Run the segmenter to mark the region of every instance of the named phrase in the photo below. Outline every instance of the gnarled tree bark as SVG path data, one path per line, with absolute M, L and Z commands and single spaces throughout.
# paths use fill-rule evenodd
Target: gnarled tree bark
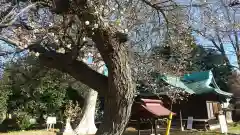
M 228 83 L 230 87 L 232 94 L 233 92 L 233 96 L 235 103 L 234 101 L 235 107 L 235 109 L 233 113 L 233 120 L 235 121 L 239 121 L 240 119 L 240 80 L 239 82 L 240 76 L 240 71 L 233 71 L 229 78 L 229 82 Z
M 87 85 L 91 88 L 99 92 L 99 95 L 103 95 L 105 99 L 104 106 L 104 118 L 103 122 L 95 135 L 121 135 L 124 131 L 130 117 L 131 109 L 133 103 L 135 90 L 135 86 L 132 78 L 131 71 L 129 63 L 128 46 L 126 43 L 121 42 L 117 36 L 117 33 L 119 33 L 118 29 L 113 26 L 105 26 L 104 23 L 96 13 L 95 8 L 91 7 L 87 0 L 78 0 L 78 4 L 77 8 L 83 12 L 77 12 L 76 20 L 85 23 L 87 20 L 91 24 L 84 26 L 84 30 L 87 37 L 91 38 L 102 57 L 108 69 L 108 78 L 98 72 L 93 70 L 84 63 L 80 61 L 74 60 L 70 60 L 72 57 L 67 54 L 60 54 L 52 52 L 49 54 L 45 52 L 40 54 L 40 58 L 44 64 L 50 67 L 55 68 L 69 74 L 78 80 Z M 98 28 L 92 29 L 96 22 L 99 26 Z M 51 54 L 54 54 L 54 57 L 51 57 Z
M 100 125 L 100 127 L 97 132 L 97 135 L 121 135 L 124 131 L 129 119 L 131 111 L 131 107 L 133 102 L 133 98 L 135 90 L 135 87 L 132 79 L 130 66 L 129 65 L 129 60 L 126 48 L 128 47 L 123 44 L 117 43 L 112 42 L 112 51 L 109 55 L 108 64 L 107 63 L 108 69 L 108 89 L 106 92 L 104 106 L 104 117 L 103 124 Z
M 54 68 L 69 74 L 78 80 L 84 83 L 90 87 L 95 89 L 100 93 L 98 94 L 104 95 L 105 99 L 104 108 L 104 118 L 103 122 L 95 135 L 121 135 L 124 131 L 129 119 L 131 111 L 131 107 L 133 103 L 133 98 L 135 91 L 135 86 L 131 75 L 131 71 L 129 63 L 129 59 L 127 47 L 127 44 L 122 44 L 113 38 L 108 43 L 108 50 L 111 50 L 107 53 L 103 52 L 99 52 L 105 56 L 104 60 L 108 68 L 108 77 L 105 76 L 95 71 L 89 67 L 84 62 L 75 60 L 70 61 L 68 55 L 64 54 L 60 54 L 53 52 L 42 52 L 39 58 L 43 64 L 51 68 Z M 102 47 L 101 45 L 96 47 Z

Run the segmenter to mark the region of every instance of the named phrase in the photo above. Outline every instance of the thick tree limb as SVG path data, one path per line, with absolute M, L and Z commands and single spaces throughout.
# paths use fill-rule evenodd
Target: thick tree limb
M 1 36 L 0 35 L 0 40 L 4 41 L 5 42 L 10 45 L 14 46 L 15 47 L 20 47 L 19 42 L 14 40 L 12 40 L 8 38 Z
M 65 73 L 67 73 L 73 77 L 77 80 L 80 81 L 91 88 L 99 92 L 100 95 L 103 95 L 108 88 L 108 84 L 107 77 L 90 68 L 88 65 L 81 61 L 75 60 L 72 59 L 71 54 L 65 54 L 57 53 L 53 51 L 49 51 L 47 50 L 42 46 L 38 44 L 33 44 L 28 46 L 28 50 L 40 53 L 39 60 L 40 58 L 41 63 L 50 68 L 53 68 L 61 71 Z M 2 40 L 9 44 L 10 44 L 16 47 L 19 47 L 17 42 L 13 40 L 7 39 L 9 38 L 0 37 L 0 40 Z
M 59 61 L 54 61 L 54 67 L 51 67 L 61 71 L 67 73 L 79 81 L 80 81 L 88 86 L 93 89 L 99 92 L 99 94 L 104 95 L 105 92 L 108 88 L 108 81 L 107 77 L 99 73 L 92 69 L 82 61 L 73 60 L 71 63 L 67 64 L 64 63 L 58 60 Z M 45 58 L 41 57 L 40 56 L 40 60 L 46 63 L 46 61 Z M 50 67 L 47 63 L 46 65 Z M 48 61 L 47 62 L 51 62 L 49 61 Z M 51 64 L 53 64 L 52 62 Z
M 39 59 L 42 64 L 47 66 L 47 67 L 56 69 L 68 74 L 75 78 L 76 80 L 80 81 L 91 88 L 99 92 L 100 95 L 104 95 L 105 92 L 108 88 L 108 78 L 105 76 L 90 68 L 88 65 L 81 61 L 71 59 L 71 55 L 67 54 L 55 53 L 57 52 L 52 51 L 48 51 L 43 47 L 42 47 L 39 45 L 31 45 L 29 48 L 30 50 L 41 53 L 40 54 Z

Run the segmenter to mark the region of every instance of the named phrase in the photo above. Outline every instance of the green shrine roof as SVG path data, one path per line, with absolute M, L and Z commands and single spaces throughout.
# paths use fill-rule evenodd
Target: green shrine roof
M 158 80 L 159 79 L 161 79 L 167 83 L 175 87 L 181 88 L 185 90 L 187 92 L 191 94 L 198 94 L 211 93 L 215 93 L 219 95 L 230 97 L 232 96 L 232 93 L 229 93 L 221 90 L 217 85 L 213 76 L 213 73 L 210 71 L 205 71 L 201 72 L 195 72 L 190 74 L 186 74 L 181 77 L 179 77 L 168 75 L 159 76 Z M 211 87 L 210 84 L 213 84 L 214 87 Z

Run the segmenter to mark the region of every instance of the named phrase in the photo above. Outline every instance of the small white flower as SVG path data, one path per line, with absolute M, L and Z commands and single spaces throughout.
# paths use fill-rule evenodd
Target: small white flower
M 121 10 L 120 14 L 124 14 L 123 10 L 122 12 Z
M 49 33 L 50 36 L 54 36 L 56 34 L 52 33 Z
M 125 31 L 126 34 L 128 31 L 128 29 L 123 30 Z
M 35 33 L 39 32 L 39 29 L 34 29 L 33 32 Z
M 53 25 L 54 24 L 50 22 L 49 25 L 49 27 L 52 27 Z
M 56 51 L 59 53 L 65 53 L 65 49 L 64 48 L 60 48 Z
M 124 33 L 124 30 L 120 30 L 121 33 Z
M 89 21 L 85 21 L 85 25 L 89 25 L 91 23 Z
M 91 5 L 93 5 L 93 2 L 91 1 L 88 3 Z
M 98 28 L 100 26 L 98 24 L 94 24 L 94 28 Z
M 114 11 L 115 9 L 113 6 L 112 10 Z
M 86 39 L 87 38 L 83 37 L 83 41 L 86 41 Z
M 71 44 L 69 44 L 68 43 L 67 48 L 71 49 Z
M 37 51 L 35 54 L 36 58 L 37 57 L 40 55 Z

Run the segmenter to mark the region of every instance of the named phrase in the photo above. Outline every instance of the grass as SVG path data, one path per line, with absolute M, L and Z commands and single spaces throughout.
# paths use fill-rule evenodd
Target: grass
M 35 130 L 31 131 L 17 131 L 6 133 L 0 133 L 0 135 L 56 135 L 56 133 L 55 132 L 51 132 L 43 130 Z
M 30 131 L 17 131 L 6 133 L 0 133 L 0 135 L 57 135 L 56 132 L 52 132 L 44 130 L 32 130 Z M 218 132 L 219 133 L 215 132 L 211 132 L 197 131 L 183 131 L 185 132 L 177 131 L 171 131 L 171 135 L 222 135 Z M 240 134 L 240 123 L 236 123 L 229 125 L 229 133 L 231 133 Z M 128 128 L 124 134 L 122 135 L 137 135 L 137 131 L 133 128 Z M 149 132 L 141 132 L 142 135 L 149 135 Z M 166 133 L 163 131 L 162 130 L 161 135 L 163 135 Z
M 172 131 L 171 130 L 170 135 L 218 135 L 218 133 L 214 132 L 210 132 L 196 131 L 183 131 L 185 132 L 179 131 Z M 126 135 L 137 135 L 137 131 L 134 129 L 130 129 L 129 131 L 129 129 L 123 134 Z M 142 135 L 148 135 L 151 133 L 149 132 L 141 132 Z M 160 131 L 160 133 L 161 135 L 165 135 L 165 131 Z
M 240 134 L 240 122 L 238 123 L 234 123 L 228 126 L 230 127 L 228 128 L 230 133 Z
M 45 131 L 43 130 L 39 130 L 37 131 L 23 131 L 4 133 L 0 133 L 0 135 L 56 135 L 56 132 Z M 215 133 L 208 133 L 192 132 L 171 132 L 171 135 L 218 135 Z M 137 131 L 127 131 L 123 134 L 126 135 L 137 135 Z M 149 133 L 144 134 L 142 133 L 140 134 L 145 135 L 149 135 Z M 164 135 L 164 133 L 161 134 Z

